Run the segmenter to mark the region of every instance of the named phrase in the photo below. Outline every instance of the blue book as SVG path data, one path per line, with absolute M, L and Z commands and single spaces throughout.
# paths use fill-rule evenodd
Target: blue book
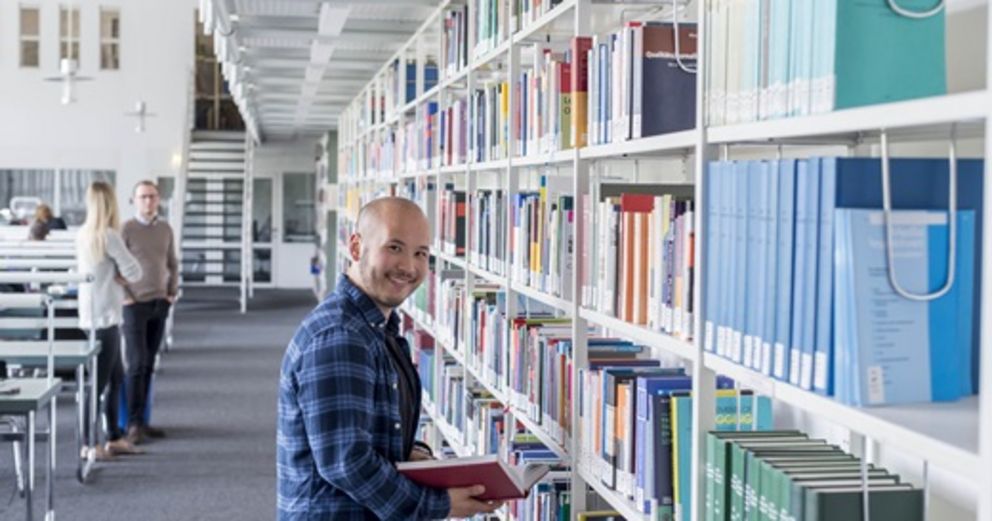
M 810 200 L 811 184 L 809 162 L 804 159 L 796 162 L 795 220 L 792 303 L 791 308 L 791 326 L 789 354 L 789 382 L 799 387 L 801 383 L 801 370 L 805 321 L 806 294 L 812 289 L 807 273 L 809 269 L 809 262 L 807 258 L 811 221 L 815 222 L 815 209 L 806 203 Z
M 734 162 L 733 183 L 734 188 L 733 203 L 733 217 L 735 229 L 734 237 L 733 266 L 733 313 L 732 324 L 731 359 L 740 364 L 743 359 L 743 337 L 746 331 L 746 324 L 748 311 L 746 287 L 748 272 L 748 210 L 749 206 L 748 195 L 748 181 L 749 163 L 744 161 Z
M 778 162 L 779 174 L 778 243 L 776 248 L 778 259 L 776 303 L 776 320 L 773 353 L 773 376 L 783 381 L 789 381 L 791 362 L 792 301 L 795 248 L 795 209 L 796 159 L 783 159 Z
M 954 400 L 961 396 L 962 387 L 958 381 L 966 359 L 971 355 L 971 330 L 956 320 L 960 313 L 971 313 L 974 279 L 975 213 L 969 209 L 957 212 L 957 245 L 954 283 L 949 292 L 937 299 L 926 301 L 911 300 L 898 295 L 890 284 L 883 213 L 877 210 L 839 209 L 835 215 L 838 239 L 846 242 L 840 247 L 845 257 L 838 257 L 838 267 L 846 278 L 835 289 L 838 306 L 835 327 L 839 343 L 836 347 L 851 369 L 838 374 L 839 387 L 848 387 L 847 402 L 858 406 Z M 934 292 L 943 286 L 949 271 L 946 263 L 949 244 L 949 229 L 946 211 L 893 211 L 892 246 L 895 260 L 891 267 L 900 285 L 907 290 L 916 293 Z
M 672 507 L 671 494 L 671 453 L 663 454 L 658 449 L 665 450 L 660 442 L 661 433 L 653 427 L 658 425 L 661 415 L 669 415 L 669 410 L 656 410 L 652 407 L 655 397 L 669 394 L 675 391 L 687 391 L 692 389 L 692 380 L 690 376 L 657 375 L 637 377 L 635 385 L 636 389 L 635 414 L 636 422 L 634 431 L 635 451 L 634 471 L 635 475 L 635 501 L 645 513 L 651 513 L 651 499 L 657 500 L 659 506 L 663 512 L 667 508 L 669 515 Z M 666 468 L 669 472 L 666 480 L 664 475 Z M 656 471 L 662 472 L 660 476 Z
M 764 195 L 762 161 L 749 161 L 744 163 L 746 167 L 746 188 L 743 192 L 747 200 L 747 213 L 745 217 L 747 221 L 746 253 L 746 278 L 745 282 L 746 316 L 744 330 L 744 346 L 742 363 L 747 367 L 755 368 L 756 352 L 760 350 L 760 327 L 759 310 L 762 306 L 761 296 L 762 280 L 760 275 L 764 268 L 761 257 L 763 249 L 761 243 L 764 230 L 761 224 Z
M 720 191 L 720 198 L 717 217 L 720 221 L 720 257 L 719 274 L 718 325 L 717 336 L 718 340 L 717 347 L 719 355 L 727 358 L 731 357 L 731 335 L 733 311 L 733 262 L 734 248 L 733 237 L 736 230 L 732 213 L 734 196 L 733 177 L 734 163 L 725 161 L 719 163 L 718 176 L 718 183 L 723 187 Z
M 778 314 L 778 290 L 779 286 L 778 275 L 779 257 L 778 253 L 779 233 L 779 208 L 780 200 L 779 189 L 782 182 L 782 177 L 779 171 L 779 162 L 770 161 L 765 163 L 768 170 L 768 193 L 766 255 L 766 293 L 763 302 L 766 306 L 762 328 L 762 349 L 761 372 L 766 375 L 772 375 L 774 365 L 773 350 L 776 334 L 776 318 Z
M 799 345 L 801 349 L 799 386 L 811 391 L 814 368 L 816 329 L 817 299 L 818 241 L 819 199 L 820 158 L 810 158 L 805 161 L 807 165 L 806 179 L 808 183 L 804 210 L 808 217 L 805 223 L 805 262 L 802 283 L 805 287 L 803 293 L 802 337 Z
M 853 315 L 855 308 L 852 298 L 853 292 L 841 290 L 853 286 L 850 264 L 843 260 L 850 258 L 849 249 L 850 240 L 849 227 L 840 225 L 835 214 L 834 221 L 835 225 L 834 270 L 834 309 L 832 315 L 834 322 L 834 342 L 833 352 L 834 380 L 833 384 L 834 398 L 843 403 L 850 403 L 852 392 L 851 383 L 854 379 L 848 377 L 852 367 L 850 350 L 843 348 L 854 344 L 854 328 L 837 328 L 838 323 L 854 324 L 855 319 Z
M 899 158 L 890 160 L 892 196 L 892 204 L 894 209 L 927 209 L 938 210 L 947 208 L 949 183 L 948 179 L 949 165 L 947 159 L 923 158 Z M 833 207 L 882 209 L 881 162 L 876 158 L 823 158 L 823 171 L 830 171 L 835 183 Z M 971 209 L 978 215 L 982 215 L 983 172 L 984 164 L 982 160 L 962 159 L 957 162 L 958 180 L 958 193 L 957 204 L 959 209 Z M 972 347 L 971 356 L 963 361 L 962 373 L 958 379 L 962 388 L 962 394 L 976 394 L 978 381 L 979 323 L 972 318 L 980 314 L 980 296 L 978 292 L 973 292 L 972 308 L 976 314 L 963 314 L 958 317 L 962 327 L 971 328 Z M 981 271 L 983 236 L 982 219 L 975 219 L 975 254 L 972 266 L 976 287 L 981 287 Z
M 836 163 L 827 159 L 820 161 L 820 174 L 817 261 L 817 288 L 815 324 L 813 375 L 812 387 L 815 392 L 829 396 L 833 394 L 831 389 L 833 356 L 832 315 L 833 305 L 834 227 L 833 218 L 835 209 L 833 204 L 836 199 Z
M 718 285 L 717 277 L 720 272 L 718 268 L 721 255 L 719 247 L 720 222 L 717 211 L 718 203 L 720 196 L 720 185 L 716 172 L 720 165 L 716 162 L 709 162 L 705 171 L 706 183 L 705 199 L 703 209 L 704 228 L 707 232 L 704 239 L 704 268 L 703 287 L 705 291 L 704 298 L 704 312 L 703 316 L 704 330 L 703 344 L 705 351 L 716 352 L 716 328 L 718 324 L 716 317 L 718 306 Z

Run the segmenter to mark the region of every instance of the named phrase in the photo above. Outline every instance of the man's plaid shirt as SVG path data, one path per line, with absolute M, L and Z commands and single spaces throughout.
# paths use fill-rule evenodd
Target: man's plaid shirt
M 400 520 L 444 518 L 449 513 L 450 501 L 446 491 L 421 487 L 396 472 L 393 462 L 405 461 L 399 406 L 398 376 L 387 354 L 384 334 L 397 334 L 399 321 L 395 312 L 387 321 L 374 303 L 345 276 L 340 276 L 335 291 L 306 317 L 289 344 L 282 363 L 279 394 L 277 443 L 278 517 L 280 521 L 350 520 Z

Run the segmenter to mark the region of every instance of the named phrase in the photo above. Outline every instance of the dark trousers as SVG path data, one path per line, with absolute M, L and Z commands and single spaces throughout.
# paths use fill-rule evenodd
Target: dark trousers
M 123 367 L 120 355 L 120 329 L 117 325 L 96 330 L 96 340 L 100 342 L 101 349 L 97 359 L 97 388 L 98 398 L 104 396 L 104 412 L 107 424 L 107 441 L 112 441 L 122 437 L 118 419 L 120 389 L 123 381 Z M 89 430 L 90 422 L 90 408 L 85 406 L 85 425 Z
M 139 302 L 123 306 L 123 327 L 126 344 L 125 353 L 128 367 L 126 372 L 127 384 L 128 425 L 143 425 L 148 394 L 156 356 L 163 338 L 170 305 L 166 299 L 158 299 L 147 302 Z

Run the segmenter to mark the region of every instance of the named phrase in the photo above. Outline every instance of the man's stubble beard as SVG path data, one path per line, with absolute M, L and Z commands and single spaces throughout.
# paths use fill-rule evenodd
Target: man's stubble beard
M 382 273 L 380 277 L 375 269 L 368 260 L 367 254 L 363 253 L 360 257 L 359 262 L 359 270 L 363 280 L 362 282 L 371 299 L 380 305 L 392 308 L 398 308 L 420 284 L 417 284 L 412 290 L 397 301 L 388 300 L 387 297 L 377 294 L 377 282 L 382 281 L 385 285 L 389 285 L 388 273 Z

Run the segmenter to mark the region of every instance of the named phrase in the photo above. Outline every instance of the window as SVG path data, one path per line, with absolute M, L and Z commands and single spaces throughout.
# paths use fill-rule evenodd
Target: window
M 315 200 L 316 196 L 315 183 L 315 173 L 285 173 L 283 177 L 283 243 L 306 242 L 312 242 L 316 239 L 315 215 Z
M 35 7 L 20 7 L 20 67 L 39 67 L 40 25 L 40 10 Z
M 115 171 L 101 170 L 56 169 L 0 169 L 0 223 L 5 223 L 13 219 L 30 221 L 31 216 L 13 212 L 9 207 L 12 197 L 33 197 L 51 206 L 56 216 L 60 217 L 70 226 L 81 225 L 85 217 L 85 195 L 90 183 L 94 181 L 106 181 L 113 185 L 116 179 Z
M 170 221 L 173 200 L 172 200 L 175 188 L 175 177 L 171 176 L 159 176 L 156 181 L 158 186 L 160 197 L 160 202 L 158 212 L 158 216 L 165 221 Z
M 119 53 L 120 41 L 120 13 L 117 9 L 100 8 L 100 68 L 104 70 L 116 70 L 120 68 L 120 57 Z
M 56 171 L 58 193 L 53 194 L 53 200 L 57 202 L 53 207 L 69 226 L 76 226 L 81 225 L 85 218 L 85 198 L 88 187 L 94 181 L 104 181 L 114 185 L 116 178 L 115 171 L 96 170 L 60 169 Z
M 80 16 L 78 7 L 72 8 L 60 7 L 60 59 L 64 59 L 68 58 L 75 60 L 77 68 L 79 66 Z

